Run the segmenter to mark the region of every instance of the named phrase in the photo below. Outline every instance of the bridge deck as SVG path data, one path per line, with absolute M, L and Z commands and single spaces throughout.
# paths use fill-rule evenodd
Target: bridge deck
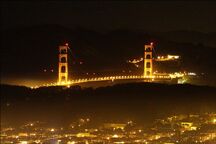
M 88 78 L 84 78 L 80 79 L 70 80 L 66 82 L 58 83 L 59 82 L 55 83 L 45 84 L 41 86 L 47 86 L 45 87 L 52 86 L 67 86 L 75 84 L 84 83 L 92 82 L 107 81 L 124 80 L 134 80 L 132 79 L 137 80 L 135 79 L 139 80 L 140 79 L 145 81 L 146 79 L 146 81 L 151 80 L 149 81 L 166 80 L 170 80 L 176 78 L 181 78 L 185 75 L 155 75 L 151 76 L 135 75 L 130 75 L 126 76 L 108 76 L 100 77 Z M 37 87 L 31 87 L 34 88 L 39 88 Z

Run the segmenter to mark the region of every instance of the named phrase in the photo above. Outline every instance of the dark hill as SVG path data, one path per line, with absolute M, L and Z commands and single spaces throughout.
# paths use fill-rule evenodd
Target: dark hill
M 172 114 L 215 112 L 216 112 L 216 91 L 215 87 L 187 85 L 189 84 L 181 85 L 174 85 L 150 83 L 131 83 L 127 84 L 122 84 L 94 89 L 88 88 L 81 89 L 81 86 L 74 86 L 69 88 L 61 87 L 44 87 L 36 89 L 31 89 L 24 87 L 1 85 L 1 106 L 2 122 L 21 122 L 31 120 L 46 120 L 57 121 L 62 123 L 66 123 L 75 118 L 83 116 L 89 116 L 95 119 L 102 120 L 128 119 L 135 119 L 142 122 L 148 122 L 155 118 L 166 116 Z

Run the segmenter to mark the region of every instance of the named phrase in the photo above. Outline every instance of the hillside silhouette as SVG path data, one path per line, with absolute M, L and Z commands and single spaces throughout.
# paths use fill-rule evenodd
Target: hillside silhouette
M 216 112 L 216 88 L 205 86 L 198 86 L 186 84 L 182 85 L 161 84 L 153 83 L 129 83 L 127 84 L 119 84 L 112 86 L 102 87 L 94 89 L 92 88 L 82 88 L 79 86 L 71 86 L 70 88 L 62 87 L 43 87 L 36 89 L 31 89 L 26 87 L 22 87 L 5 85 L 1 85 L 1 107 L 2 123 L 17 123 L 32 120 L 39 120 L 54 121 L 57 123 L 66 123 L 73 119 L 83 117 L 90 117 L 99 120 L 104 120 L 135 119 L 141 122 L 149 122 L 156 118 L 169 115 L 195 113 Z

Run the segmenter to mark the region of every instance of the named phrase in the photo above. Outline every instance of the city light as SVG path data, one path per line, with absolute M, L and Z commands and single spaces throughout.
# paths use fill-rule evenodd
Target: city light
M 213 118 L 212 122 L 215 124 L 216 124 L 216 118 Z
M 177 55 L 167 55 L 167 58 L 170 59 L 179 59 L 181 57 Z
M 192 72 L 189 72 L 188 75 L 191 76 L 196 76 L 196 73 Z
M 216 135 L 214 126 L 212 128 L 212 122 L 216 123 L 215 114 L 209 113 L 196 115 L 192 114 L 182 115 L 172 115 L 168 117 L 164 117 L 163 119 L 158 119 L 154 121 L 154 125 L 152 125 L 148 128 L 140 129 L 141 125 L 131 121 L 127 122 L 117 123 L 103 123 L 95 125 L 89 125 L 77 126 L 80 124 L 72 122 L 76 128 L 71 131 L 69 125 L 63 128 L 56 128 L 58 127 L 49 128 L 49 126 L 39 127 L 35 125 L 29 127 L 28 131 L 18 132 L 19 127 L 12 129 L 6 127 L 2 127 L 1 132 L 1 139 L 3 143 L 17 143 L 21 144 L 38 143 L 65 143 L 69 144 L 84 143 L 106 143 L 110 144 L 115 143 L 146 143 L 150 144 L 161 143 L 165 144 L 176 143 L 202 143 L 206 142 L 213 143 L 215 142 Z M 127 127 L 127 129 L 113 129 L 114 127 L 118 127 L 120 126 Z M 47 130 L 54 130 L 55 128 L 56 134 L 50 133 L 46 133 Z M 86 119 L 81 118 L 77 121 L 85 123 Z M 89 131 L 87 133 L 82 131 L 85 126 L 85 131 Z M 175 125 L 175 129 L 171 128 Z M 205 133 L 201 130 L 204 129 Z M 30 124 L 24 124 L 25 126 Z M 39 125 L 41 122 L 38 122 Z M 22 124 L 20 127 L 23 127 Z M 40 131 L 37 130 L 40 129 Z
M 116 138 L 120 137 L 116 134 L 115 134 L 111 137 Z
M 170 61 L 177 60 L 181 57 L 178 55 L 168 55 L 166 56 L 156 56 L 158 57 L 154 60 L 157 61 Z

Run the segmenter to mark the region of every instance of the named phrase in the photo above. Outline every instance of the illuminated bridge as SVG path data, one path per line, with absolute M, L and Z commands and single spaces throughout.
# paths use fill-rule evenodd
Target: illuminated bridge
M 153 58 L 153 53 L 152 55 L 153 47 L 153 43 L 152 43 L 148 45 L 144 45 L 144 58 L 140 60 L 134 60 L 130 63 L 134 63 L 136 64 L 138 62 L 143 61 L 144 66 L 143 75 L 125 75 L 111 76 L 95 77 L 89 78 L 71 79 L 73 80 L 68 79 L 68 50 L 69 48 L 67 43 L 63 46 L 59 46 L 59 61 L 58 68 L 59 66 L 58 75 L 58 81 L 55 83 L 45 84 L 42 86 L 69 86 L 75 84 L 91 82 L 107 81 L 126 80 L 140 80 L 148 82 L 170 80 L 178 78 L 181 78 L 185 75 L 182 73 L 157 73 L 153 72 L 153 60 L 160 60 L 158 61 L 164 60 L 162 59 L 167 60 L 171 59 L 172 60 L 178 58 L 178 57 L 168 55 L 168 58 L 158 57 L 160 58 L 154 59 Z
M 158 81 L 163 80 L 170 80 L 178 78 L 182 78 L 184 75 L 185 74 L 177 73 L 173 73 L 175 74 L 157 75 L 150 76 L 136 75 L 120 76 L 115 76 L 101 77 L 85 78 L 78 79 L 72 80 L 68 80 L 67 82 L 63 82 L 59 83 L 60 82 L 55 83 L 45 84 L 42 86 L 58 86 L 56 85 L 63 86 L 69 86 L 75 84 L 91 82 L 108 81 L 125 80 L 142 80 L 148 82 Z

